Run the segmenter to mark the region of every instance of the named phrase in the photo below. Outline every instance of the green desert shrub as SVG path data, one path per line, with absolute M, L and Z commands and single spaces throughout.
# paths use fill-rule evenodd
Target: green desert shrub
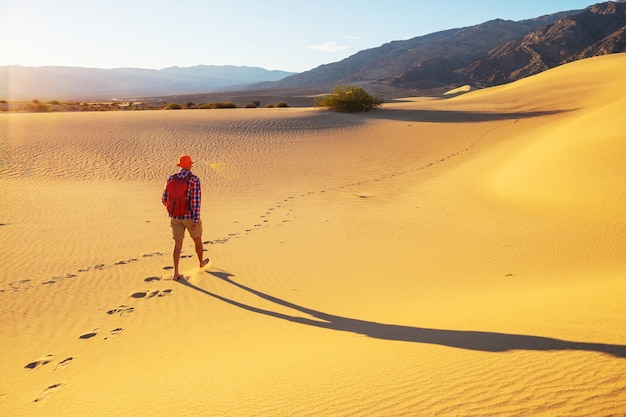
M 281 102 L 276 103 L 276 107 L 283 108 L 291 107 L 284 101 L 279 101 Z
M 48 105 L 41 103 L 38 102 L 28 106 L 30 111 L 37 112 L 49 112 L 50 110 L 48 106 Z
M 163 108 L 167 110 L 176 109 L 181 109 L 183 108 L 180 104 L 176 103 L 169 103 Z
M 224 102 L 220 102 L 216 103 L 216 107 L 214 108 L 237 108 L 237 106 L 235 103 L 228 101 Z
M 327 108 L 339 112 L 351 113 L 354 112 L 366 111 L 382 106 L 383 100 L 377 96 L 368 94 L 363 88 L 352 85 L 346 85 L 344 86 L 335 86 L 330 95 L 319 97 L 315 99 L 315 106 Z
M 228 101 L 226 102 L 220 102 L 204 103 L 198 106 L 199 109 L 211 109 L 230 108 L 234 108 L 238 107 L 233 103 Z

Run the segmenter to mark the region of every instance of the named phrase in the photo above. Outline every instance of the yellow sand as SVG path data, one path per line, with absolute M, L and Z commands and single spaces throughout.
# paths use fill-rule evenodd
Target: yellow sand
M 585 416 L 626 415 L 626 131 L 623 119 L 626 112 L 626 54 L 577 61 L 515 83 L 446 99 L 407 99 L 363 115 L 344 115 L 307 108 L 39 114 L 0 114 L 0 239 L 3 248 L 0 281 L 0 416 Z M 181 266 L 186 282 L 169 281 L 173 241 L 159 193 L 181 154 L 191 154 L 203 185 L 204 242 L 211 264 L 200 271 L 188 237 Z

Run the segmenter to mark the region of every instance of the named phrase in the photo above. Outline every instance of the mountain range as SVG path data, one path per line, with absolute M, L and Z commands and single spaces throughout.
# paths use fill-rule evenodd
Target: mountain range
M 322 66 L 307 72 L 293 75 L 273 83 L 266 83 L 265 87 L 286 88 L 333 84 L 358 83 L 426 91 L 447 89 L 466 84 L 483 87 L 510 82 L 574 60 L 599 55 L 626 51 L 626 3 L 622 1 L 600 3 L 581 10 L 568 11 L 517 22 L 498 19 L 470 27 L 449 30 L 407 40 L 390 42 L 380 47 L 362 51 L 339 62 Z
M 28 100 L 36 98 L 65 100 L 72 99 L 100 99 L 118 97 L 128 98 L 161 95 L 187 94 L 228 89 L 238 89 L 257 82 L 279 80 L 294 73 L 283 71 L 272 71 L 256 67 L 199 65 L 191 67 L 172 67 L 159 70 L 131 68 L 120 68 L 108 69 L 54 66 L 40 67 L 10 66 L 0 66 L 0 99 L 9 96 L 13 99 Z
M 447 30 L 402 41 L 393 41 L 376 48 L 361 51 L 339 62 L 323 65 L 306 72 L 294 74 L 282 71 L 270 71 L 259 68 L 224 66 L 175 67 L 157 70 L 127 68 L 105 69 L 67 67 L 32 67 L 10 66 L 0 67 L 0 97 L 9 95 L 26 99 L 51 97 L 56 99 L 166 96 L 170 95 L 183 100 L 189 95 L 200 101 L 212 95 L 222 97 L 249 96 L 271 91 L 273 95 L 328 93 L 333 85 L 356 84 L 367 86 L 368 90 L 387 98 L 402 92 L 409 94 L 439 94 L 449 89 L 468 84 L 480 88 L 514 81 L 565 63 L 593 56 L 626 51 L 626 0 L 615 2 L 598 3 L 583 10 L 572 10 L 521 21 L 497 19 L 469 27 Z

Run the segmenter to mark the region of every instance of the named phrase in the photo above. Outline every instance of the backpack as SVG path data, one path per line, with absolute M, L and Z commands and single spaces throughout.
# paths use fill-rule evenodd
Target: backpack
M 194 176 L 190 174 L 185 177 L 181 177 L 177 175 L 173 176 L 166 186 L 167 195 L 166 206 L 168 213 L 172 216 L 180 217 L 186 215 L 188 210 L 188 205 L 187 198 L 189 183 Z

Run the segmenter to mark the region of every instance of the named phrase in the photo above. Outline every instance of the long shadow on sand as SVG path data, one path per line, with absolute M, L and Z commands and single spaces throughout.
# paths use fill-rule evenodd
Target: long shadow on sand
M 575 342 L 545 337 L 488 332 L 432 329 L 379 323 L 332 315 L 300 306 L 258 291 L 232 280 L 233 275 L 226 272 L 219 272 L 207 271 L 207 273 L 272 303 L 295 310 L 313 317 L 319 320 L 285 314 L 259 308 L 238 302 L 210 292 L 184 280 L 178 282 L 204 294 L 232 305 L 248 311 L 300 324 L 332 330 L 361 334 L 373 338 L 396 341 L 431 344 L 485 352 L 501 352 L 513 350 L 545 351 L 568 350 L 597 352 L 612 355 L 619 358 L 626 358 L 626 346 L 597 343 Z
M 562 113 L 570 110 L 543 111 L 521 112 L 481 112 L 461 111 L 439 110 L 383 109 L 378 109 L 362 114 L 364 117 L 398 121 L 417 122 L 446 123 L 472 123 L 524 119 L 552 115 Z

